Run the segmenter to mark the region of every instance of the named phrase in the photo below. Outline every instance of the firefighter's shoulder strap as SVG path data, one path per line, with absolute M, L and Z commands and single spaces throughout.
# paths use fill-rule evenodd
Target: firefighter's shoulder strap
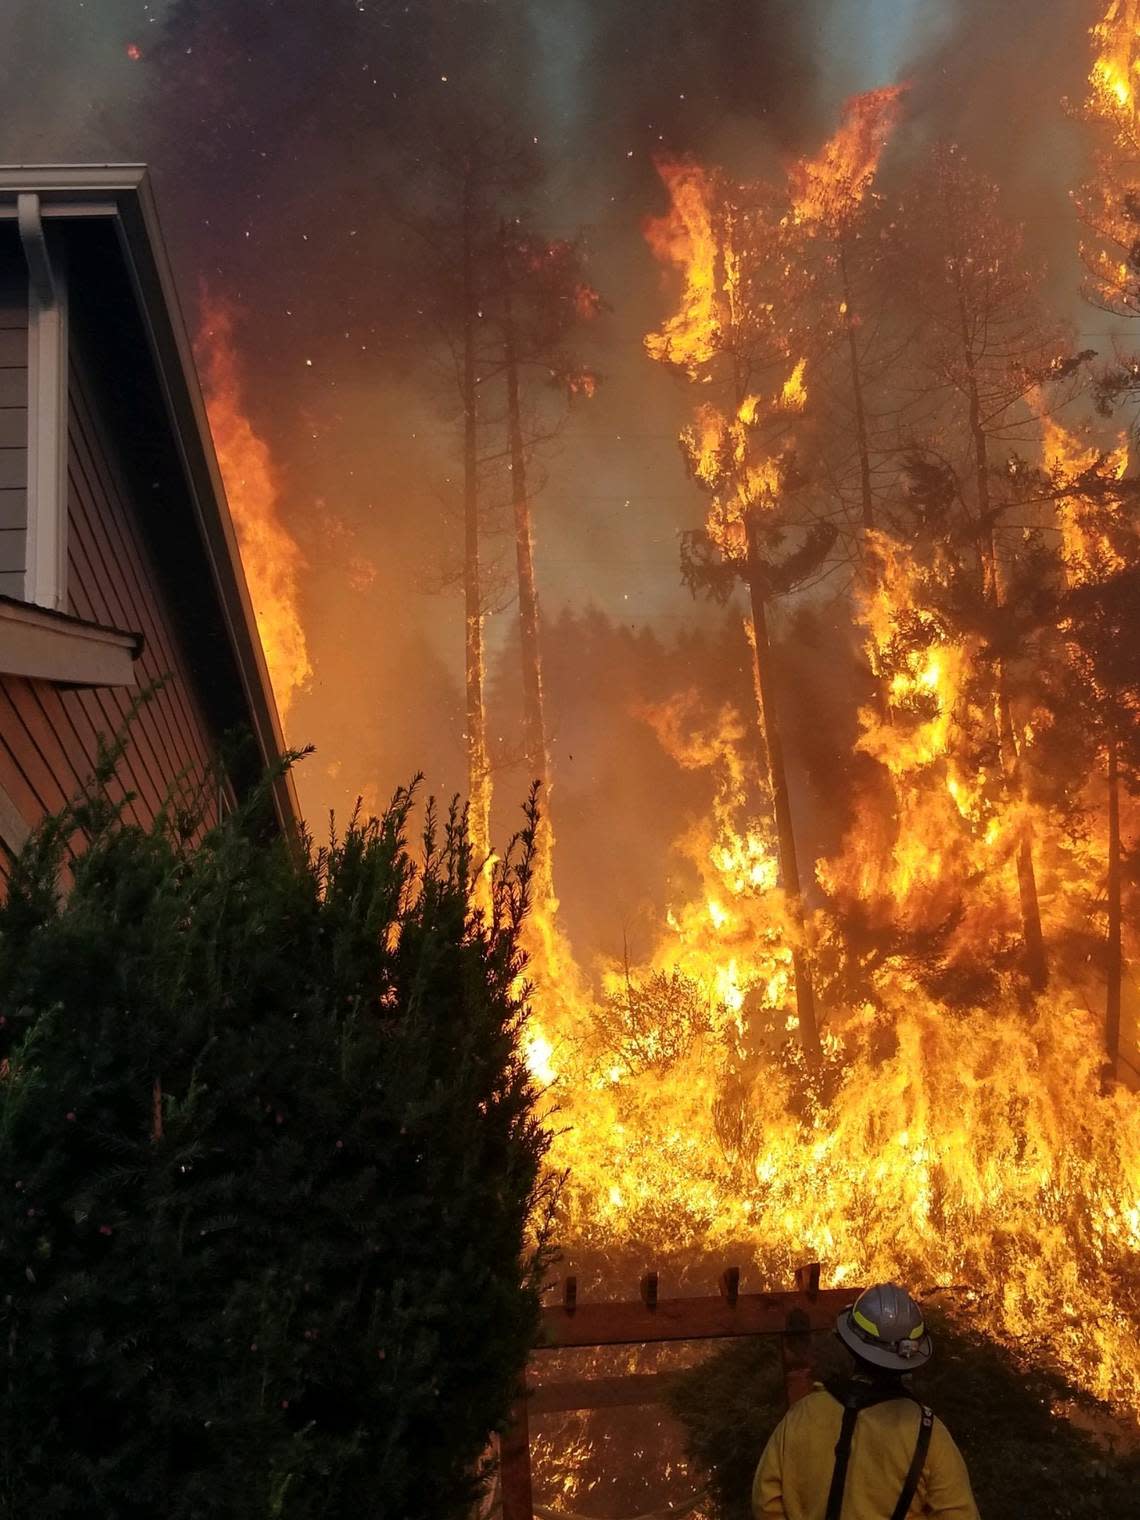
M 934 1417 L 932 1410 L 924 1405 L 920 1405 L 920 1426 L 914 1454 L 899 1498 L 890 1520 L 905 1520 L 916 1493 L 928 1455 L 933 1431 Z
M 843 1401 L 844 1411 L 840 1433 L 835 1450 L 835 1461 L 824 1520 L 840 1520 L 855 1426 L 861 1409 L 878 1400 L 865 1401 L 849 1394 Z M 926 1461 L 933 1431 L 934 1415 L 929 1407 L 920 1404 L 920 1424 L 915 1450 L 900 1495 L 889 1520 L 905 1520 L 918 1488 Z
M 824 1520 L 840 1520 L 847 1474 L 855 1425 L 860 1411 L 860 1403 L 850 1397 L 844 1401 L 844 1410 L 840 1434 L 836 1445 L 834 1467 Z

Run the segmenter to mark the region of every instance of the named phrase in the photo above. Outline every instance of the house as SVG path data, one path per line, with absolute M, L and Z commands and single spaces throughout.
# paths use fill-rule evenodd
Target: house
M 283 747 L 281 730 L 147 174 L 138 166 L 0 168 L 0 844 L 0 868 L 44 815 L 59 808 L 90 774 L 101 736 L 116 736 L 143 692 L 120 771 L 123 786 L 136 795 L 129 815 L 145 824 L 178 789 L 209 787 L 209 811 L 226 807 L 253 785 Z M 211 782 L 223 737 L 239 729 L 255 740 L 219 782 Z M 293 783 L 285 776 L 276 786 L 277 821 L 287 830 L 298 820 Z

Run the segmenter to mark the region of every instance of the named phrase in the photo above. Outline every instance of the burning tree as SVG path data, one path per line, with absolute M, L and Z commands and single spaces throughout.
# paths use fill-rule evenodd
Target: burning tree
M 1007 799 L 1017 810 L 1015 853 L 1026 971 L 1031 985 L 1040 991 L 1048 977 L 1034 854 L 1033 819 L 1028 807 L 1014 699 L 1017 610 L 1010 601 L 1011 567 L 1022 545 L 1021 524 L 1010 533 L 1001 526 L 1013 507 L 1024 504 L 1020 473 L 1009 465 L 1018 447 L 1032 447 L 1041 436 L 1042 390 L 1068 381 L 1090 355 L 1073 353 L 1063 327 L 1048 315 L 1041 292 L 1043 275 L 1027 261 L 1020 230 L 1002 217 L 997 186 L 972 170 L 954 149 L 937 149 L 909 201 L 903 223 L 914 235 L 902 240 L 899 270 L 923 324 L 919 362 L 926 419 L 915 432 L 911 464 L 912 498 L 927 529 L 942 537 L 942 562 L 948 572 L 945 605 L 973 648 L 972 669 L 984 743 L 977 767 L 984 772 L 986 746 L 995 756 Z
M 800 870 L 784 759 L 769 622 L 771 604 L 817 577 L 839 533 L 831 503 L 813 510 L 802 465 L 808 375 L 842 344 L 846 355 L 844 378 L 858 464 L 860 519 L 865 532 L 874 526 L 872 448 L 866 403 L 869 363 L 855 300 L 855 266 L 861 259 L 870 186 L 898 108 L 899 90 L 886 90 L 852 101 L 839 131 L 816 158 L 797 162 L 787 184 L 735 186 L 686 162 L 658 166 L 674 203 L 670 213 L 647 229 L 657 256 L 682 268 L 686 279 L 681 308 L 646 344 L 651 356 L 711 390 L 718 400 L 703 404 L 681 441 L 689 472 L 711 499 L 706 525 L 683 544 L 683 571 L 690 586 L 727 599 L 738 582 L 748 588 L 757 695 L 766 748 L 781 879 L 791 910 L 796 1003 L 801 1042 L 810 1064 L 819 1062 L 820 1044 L 812 974 L 804 933 Z M 835 437 L 834 419 L 815 419 L 819 437 Z
M 802 1054 L 756 1039 L 764 1015 L 783 1009 L 807 959 L 773 892 L 798 841 L 778 820 L 780 714 L 769 708 L 774 652 L 759 638 L 755 650 L 776 827 L 757 812 L 745 723 L 692 693 L 653 705 L 653 726 L 677 762 L 715 776 L 713 804 L 680 847 L 701 869 L 700 891 L 670 910 L 666 931 L 640 967 L 611 966 L 576 1044 L 541 1052 L 562 1109 L 556 1159 L 571 1167 L 562 1230 L 584 1271 L 653 1255 L 683 1275 L 716 1255 L 759 1254 L 767 1280 L 779 1279 L 807 1251 L 819 1251 L 840 1283 L 887 1273 L 926 1283 L 968 1283 L 1002 1334 L 1062 1363 L 1084 1388 L 1134 1410 L 1140 1398 L 1134 1259 L 1140 1109 L 1119 1085 L 1103 1082 L 1089 909 L 1107 919 L 1108 1041 L 1113 1042 L 1132 870 L 1127 843 L 1136 705 L 1129 619 L 1135 590 L 1130 497 L 1122 455 L 1060 460 L 1056 414 L 1063 403 L 1078 411 L 1083 360 L 1043 303 L 1041 282 L 994 188 L 945 149 L 889 221 L 869 199 L 837 222 L 796 213 L 792 185 L 741 186 L 688 160 L 662 164 L 672 210 L 649 227 L 652 246 L 684 276 L 679 307 L 648 340 L 649 354 L 701 388 L 702 405 L 681 440 L 686 466 L 708 501 L 705 528 L 684 543 L 690 583 L 726 596 L 744 583 L 760 630 L 776 596 L 808 589 L 827 566 L 825 496 L 804 467 L 820 416 L 830 417 L 859 462 L 856 382 L 869 374 L 843 320 L 836 225 L 892 228 L 867 263 L 891 269 L 882 330 L 920 337 L 904 371 L 883 380 L 874 411 L 911 390 L 892 458 L 885 445 L 868 516 L 858 469 L 858 533 L 869 549 L 853 588 L 855 611 L 885 702 L 862 713 L 858 747 L 879 762 L 891 796 L 865 799 L 840 855 L 820 873 L 830 901 L 813 916 L 815 985 L 827 987 L 826 1081 L 804 1082 Z M 868 943 L 851 925 L 882 907 L 881 933 Z M 843 377 L 843 408 L 824 394 Z M 1055 973 L 1045 986 L 1047 932 Z
M 768 622 L 771 599 L 796 587 L 817 571 L 837 535 L 832 524 L 797 522 L 793 505 L 798 473 L 789 421 L 805 406 L 804 361 L 795 358 L 795 334 L 783 325 L 795 299 L 784 307 L 787 250 L 776 198 L 762 189 L 748 195 L 689 163 L 662 162 L 658 167 L 672 199 L 671 211 L 646 229 L 657 256 L 683 268 L 685 283 L 680 310 L 645 343 L 651 357 L 674 368 L 691 382 L 707 384 L 718 400 L 702 404 L 695 423 L 683 432 L 680 445 L 690 474 L 710 498 L 706 527 L 688 536 L 682 550 L 682 571 L 692 590 L 704 589 L 723 600 L 742 582 L 749 592 L 757 698 L 766 749 L 781 880 L 790 909 L 800 1041 L 810 1065 L 819 1063 L 820 1045 L 812 975 L 804 933 L 800 873 L 782 745 Z
M 866 534 L 876 527 L 876 455 L 894 452 L 884 436 L 884 383 L 901 347 L 889 317 L 880 197 L 872 189 L 880 158 L 897 123 L 904 98 L 903 87 L 891 86 L 854 97 L 846 104 L 840 128 L 816 156 L 799 159 L 789 169 L 793 257 L 812 274 L 807 299 L 813 308 L 810 362 L 813 375 L 824 376 L 823 401 L 814 403 L 814 442 L 837 457 L 828 482 L 845 508 L 848 497 L 849 459 L 855 460 L 857 520 Z M 875 416 L 869 403 L 879 401 Z
M 1137 108 L 1137 63 L 1140 59 L 1140 4 L 1135 0 L 1112 0 L 1101 21 L 1092 30 L 1094 61 L 1089 77 L 1090 90 L 1081 115 L 1094 134 L 1094 176 L 1073 196 L 1088 235 L 1081 248 L 1087 274 L 1085 297 L 1108 313 L 1130 318 L 1140 315 L 1140 119 Z M 1128 371 L 1116 377 L 1120 389 L 1135 385 L 1135 373 Z
M 1135 794 L 1140 774 L 1140 669 L 1135 653 L 1140 645 L 1140 499 L 1135 482 L 1124 478 L 1128 448 L 1123 444 L 1111 455 L 1086 446 L 1056 425 L 1049 432 L 1045 463 L 1055 492 L 1058 523 L 1056 625 L 1063 647 L 1062 659 L 1052 661 L 1046 671 L 1048 727 L 1042 738 L 1049 760 L 1091 818 L 1104 817 L 1103 873 L 1105 908 L 1104 961 L 1106 1074 L 1113 1080 L 1118 1074 L 1124 959 L 1123 939 L 1125 856 L 1121 824 L 1122 787 Z M 1099 772 L 1099 787 L 1088 779 Z

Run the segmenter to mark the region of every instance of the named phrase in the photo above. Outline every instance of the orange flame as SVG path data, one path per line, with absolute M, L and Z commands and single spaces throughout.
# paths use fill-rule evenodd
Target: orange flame
M 559 1008 L 558 1037 L 540 1031 L 528 1056 L 558 1105 L 554 1165 L 570 1169 L 562 1204 L 561 1239 L 570 1252 L 651 1255 L 664 1263 L 750 1253 L 767 1279 L 779 1283 L 805 1255 L 821 1258 L 834 1284 L 895 1276 L 921 1284 L 965 1285 L 1007 1336 L 1046 1344 L 1082 1387 L 1140 1410 L 1140 1328 L 1127 1285 L 1140 1241 L 1140 1102 L 1122 1090 L 1101 1096 L 1096 1023 L 1078 996 L 1057 990 L 1027 1016 L 1013 979 L 975 1006 L 945 1009 L 894 955 L 872 972 L 864 1001 L 832 1009 L 823 1045 L 833 1093 L 826 1106 L 804 1097 L 790 985 L 792 933 L 775 880 L 773 844 L 754 821 L 760 780 L 743 752 L 744 721 L 730 707 L 710 718 L 692 693 L 646 714 L 679 765 L 707 770 L 714 785 L 714 806 L 680 846 L 703 877 L 700 894 L 671 908 L 660 942 L 638 965 L 603 965 L 597 991 L 537 985 L 539 1017 Z M 891 884 L 902 900 L 926 869 L 915 863 Z M 944 773 L 926 769 L 951 812 L 956 807 Z M 1000 868 L 990 906 L 1017 890 Z M 975 921 L 975 951 L 988 935 Z
M 785 1281 L 796 1262 L 816 1255 L 835 1284 L 892 1276 L 926 1286 L 966 1284 L 1000 1334 L 1046 1348 L 1086 1390 L 1140 1412 L 1140 1335 L 1134 1266 L 1140 1243 L 1140 1100 L 1120 1088 L 1102 1090 L 1096 983 L 1073 976 L 1031 1002 L 1019 966 L 1019 846 L 1032 831 L 1044 932 L 1087 928 L 1089 891 L 1099 872 L 1097 841 L 1072 841 L 1004 773 L 995 727 L 981 634 L 963 634 L 938 611 L 949 599 L 955 566 L 879 532 L 866 543 L 876 573 L 858 590 L 855 611 L 880 697 L 860 715 L 859 750 L 876 761 L 877 790 L 855 799 L 856 822 L 836 858 L 819 865 L 814 910 L 803 927 L 788 913 L 779 885 L 764 782 L 745 738 L 753 723 L 729 707 L 710 715 L 691 693 L 645 715 L 679 765 L 708 772 L 712 804 L 678 844 L 700 886 L 672 903 L 657 939 L 633 964 L 601 963 L 594 975 L 535 976 L 540 1029 L 529 1059 L 559 1107 L 553 1163 L 569 1170 L 560 1234 L 567 1251 L 679 1262 L 749 1252 L 768 1281 Z M 673 207 L 647 230 L 653 250 L 685 277 L 678 312 L 646 340 L 648 353 L 700 382 L 723 379 L 750 289 L 734 237 L 742 224 L 715 176 L 691 162 L 660 165 Z M 767 432 L 807 401 L 803 360 L 772 388 L 701 405 L 681 439 L 689 470 L 710 498 L 708 531 L 729 560 L 745 553 L 745 527 L 781 490 Z M 868 193 L 902 96 L 894 89 L 859 97 L 822 153 L 792 170 L 790 218 L 834 236 Z M 1055 481 L 1069 574 L 1099 574 L 1112 536 L 1081 514 L 1076 481 L 1095 456 L 1045 424 L 1045 460 Z M 823 1016 L 823 1089 L 806 1073 L 796 1033 L 792 948 L 814 957 Z M 1028 744 L 1032 720 L 1022 714 L 1016 740 Z M 828 981 L 829 956 L 844 969 Z
M 246 412 L 234 337 L 234 315 L 224 304 L 204 298 L 202 320 L 195 348 L 212 435 L 254 611 L 281 719 L 284 724 L 295 695 L 313 676 L 299 609 L 299 586 L 304 560 L 299 547 L 281 519 L 279 488 L 268 446 L 255 431 Z
M 1082 510 L 1077 491 L 1065 491 L 1067 486 L 1075 487 L 1080 477 L 1101 464 L 1115 480 L 1123 479 L 1128 463 L 1127 435 L 1121 437 L 1112 453 L 1104 461 L 1097 447 L 1084 444 L 1055 420 L 1046 416 L 1043 420 L 1043 451 L 1045 466 L 1061 494 L 1058 499 L 1058 517 L 1062 535 L 1066 567 L 1070 580 L 1076 583 L 1086 583 L 1100 579 L 1125 567 L 1124 559 L 1105 531 L 1103 523 L 1095 522 Z
M 795 217 L 800 221 L 825 223 L 833 227 L 842 223 L 858 207 L 871 187 L 883 152 L 900 117 L 906 86 L 887 86 L 854 96 L 846 103 L 839 128 L 816 157 L 798 160 L 788 171 Z
M 684 289 L 679 309 L 666 323 L 660 332 L 646 337 L 646 349 L 653 359 L 678 366 L 693 376 L 716 355 L 721 328 L 723 292 L 718 286 L 718 243 L 713 226 L 711 177 L 695 160 L 657 159 L 656 168 L 671 197 L 671 208 L 663 217 L 647 220 L 644 234 L 657 259 L 680 268 L 684 274 Z
M 1136 92 L 1140 69 L 1140 0 L 1113 0 L 1104 16 L 1091 30 L 1096 52 L 1089 78 L 1091 89 L 1089 105 L 1092 110 L 1127 135 L 1134 129 L 1136 113 Z

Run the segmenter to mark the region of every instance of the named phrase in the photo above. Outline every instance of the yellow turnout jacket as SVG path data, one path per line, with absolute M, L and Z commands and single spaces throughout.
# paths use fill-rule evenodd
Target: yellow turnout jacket
M 821 1387 L 792 1406 L 770 1438 L 754 1477 L 752 1507 L 755 1520 L 824 1520 L 843 1414 L 842 1404 Z M 921 1416 L 918 1404 L 906 1397 L 871 1405 L 860 1412 L 854 1431 L 841 1515 L 843 1520 L 889 1520 L 900 1496 L 915 1451 Z M 954 1520 L 980 1520 L 964 1462 L 946 1427 L 935 1419 L 928 1454 L 909 1516 Z

